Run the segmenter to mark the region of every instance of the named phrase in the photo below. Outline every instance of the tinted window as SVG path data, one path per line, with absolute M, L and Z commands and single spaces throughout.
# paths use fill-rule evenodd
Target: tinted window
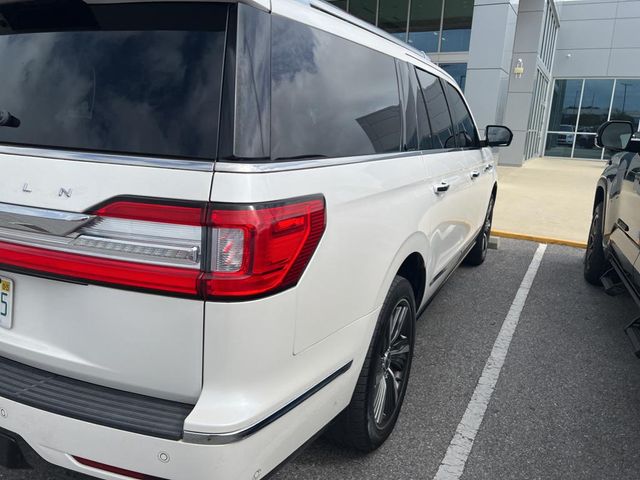
M 271 30 L 271 14 L 240 3 L 237 8 L 237 22 L 232 22 L 229 34 L 232 38 L 229 44 L 226 60 L 223 100 L 221 116 L 222 120 L 219 156 L 224 159 L 262 160 L 267 161 L 270 156 L 270 148 Z M 237 32 L 232 28 L 237 25 Z
M 437 149 L 450 148 L 455 148 L 455 138 L 448 106 L 440 81 L 437 77 L 421 70 L 417 70 L 420 84 L 427 107 L 427 111 L 431 126 L 433 137 L 433 148 Z
M 215 158 L 227 5 L 134 4 L 89 6 L 79 1 L 54 2 L 0 5 L 0 18 L 4 17 L 8 26 L 0 30 L 0 67 L 2 71 L 2 87 L 0 91 L 0 110 L 8 111 L 21 121 L 18 128 L 0 127 L 0 142 L 41 146 L 153 155 L 209 158 Z
M 415 75 L 413 66 L 405 62 L 397 61 L 398 68 L 400 73 L 399 77 L 401 81 L 402 104 L 404 108 L 404 123 L 405 127 L 404 144 L 404 150 L 410 151 L 418 149 L 418 130 L 419 132 L 417 113 L 417 99 L 420 94 L 417 79 Z
M 272 94 L 271 139 L 273 159 L 309 157 L 336 157 L 399 151 L 401 136 L 401 113 L 395 62 L 392 58 L 335 36 L 274 15 L 272 22 Z
M 478 144 L 478 137 L 474 123 L 465 103 L 462 97 L 456 89 L 446 82 L 443 82 L 445 88 L 452 118 L 457 135 L 457 143 L 459 147 L 466 148 L 476 147 Z

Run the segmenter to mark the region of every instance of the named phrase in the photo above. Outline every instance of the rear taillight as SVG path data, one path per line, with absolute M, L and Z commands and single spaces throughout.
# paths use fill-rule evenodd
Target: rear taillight
M 176 205 L 145 201 L 117 200 L 94 210 L 92 220 L 65 237 L 35 233 L 13 232 L 4 228 L 0 233 L 0 268 L 38 273 L 73 280 L 197 298 L 243 299 L 266 295 L 294 286 L 300 279 L 323 234 L 325 227 L 325 204 L 322 196 L 265 204 L 241 205 L 184 204 Z
M 241 208 L 215 209 L 210 214 L 213 244 L 210 273 L 206 278 L 207 296 L 236 297 L 256 296 L 290 287 L 296 284 L 302 275 L 325 230 L 325 206 L 323 198 L 314 198 L 303 201 L 270 205 L 259 205 Z

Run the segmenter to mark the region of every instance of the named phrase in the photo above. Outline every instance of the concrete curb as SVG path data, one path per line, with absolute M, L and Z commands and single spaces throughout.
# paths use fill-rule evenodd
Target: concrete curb
M 586 249 L 587 245 L 586 242 L 581 242 L 569 240 L 548 237 L 525 234 L 522 234 L 491 229 L 491 235 L 498 237 L 522 240 L 532 241 L 547 244 L 554 244 L 567 246 L 577 248 Z

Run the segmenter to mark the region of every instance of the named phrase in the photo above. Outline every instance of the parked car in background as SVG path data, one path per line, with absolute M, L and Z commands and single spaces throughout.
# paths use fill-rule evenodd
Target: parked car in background
M 574 137 L 575 136 L 574 131 L 574 126 L 570 125 L 563 125 L 565 124 L 559 126 L 559 131 L 564 132 L 572 132 L 570 133 L 561 133 L 557 134 L 557 145 L 573 145 Z
M 0 55 L 4 80 L 0 95 L 0 427 L 0 459 L 9 466 L 19 454 L 16 438 L 53 464 L 102 478 L 259 479 L 329 425 L 329 437 L 363 452 L 378 448 L 392 432 L 407 388 L 414 346 L 416 318 L 462 260 L 476 266 L 484 262 L 498 184 L 491 147 L 510 144 L 512 135 L 506 127 L 488 126 L 483 141 L 461 91 L 452 78 L 417 51 L 328 4 L 289 0 L 222 2 L 90 2 L 86 1 L 0 2 Z
M 593 207 L 593 213 L 584 265 L 584 273 L 586 280 L 595 285 L 603 285 L 608 293 L 615 294 L 627 290 L 635 301 L 640 305 L 640 141 L 634 139 L 635 128 L 631 122 L 621 121 L 609 121 L 599 128 L 596 140 L 597 145 L 615 152 L 598 181 Z M 640 357 L 640 323 L 634 320 L 625 330 L 631 340 L 636 355 Z

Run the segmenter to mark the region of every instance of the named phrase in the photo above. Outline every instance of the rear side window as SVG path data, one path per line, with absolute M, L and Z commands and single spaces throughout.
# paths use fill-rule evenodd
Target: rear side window
M 271 149 L 272 160 L 302 158 L 351 156 L 399 151 L 402 133 L 401 113 L 396 66 L 393 58 L 333 35 L 281 17 L 272 16 L 272 28 Z
M 11 113 L 20 122 L 18 128 L 0 127 L 0 143 L 119 153 L 213 159 L 216 154 L 223 57 L 225 46 L 225 31 L 229 6 L 221 4 L 146 3 L 90 6 L 80 1 L 47 1 L 0 4 L 0 16 L 7 24 L 0 28 L 0 68 L 2 72 L 2 86 L 0 90 L 0 110 Z
M 452 86 L 448 83 L 443 81 L 444 87 L 447 93 L 447 97 L 453 121 L 457 135 L 457 143 L 460 148 L 473 148 L 478 146 L 478 136 L 475 125 L 473 121 L 470 113 L 460 93 Z
M 435 76 L 421 70 L 417 70 L 418 77 L 425 102 L 427 111 L 431 126 L 433 143 L 432 148 L 437 149 L 448 149 L 456 147 L 453 127 L 447 101 L 439 79 Z

